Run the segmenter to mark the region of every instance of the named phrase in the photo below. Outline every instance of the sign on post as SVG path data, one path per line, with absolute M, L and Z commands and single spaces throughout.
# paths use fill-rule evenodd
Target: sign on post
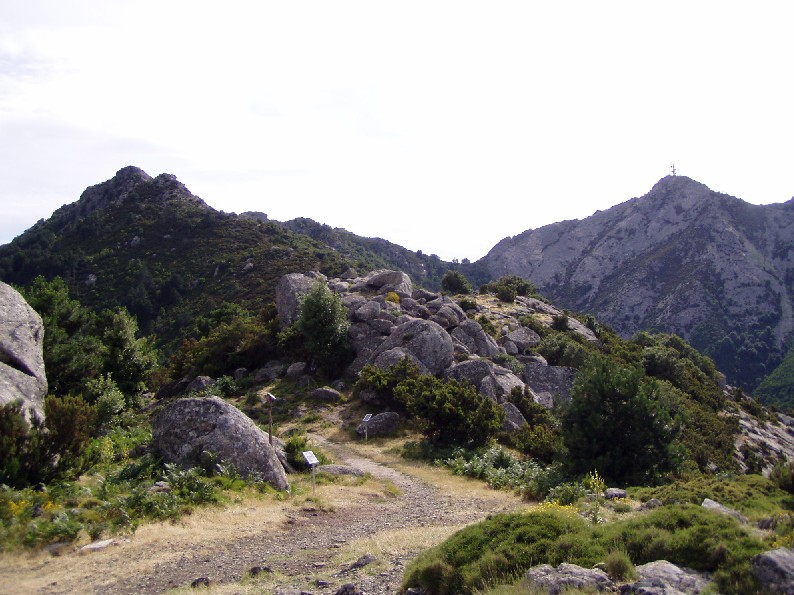
M 316 456 L 312 451 L 303 451 L 302 455 L 306 463 L 310 466 L 311 472 L 313 498 L 316 494 L 315 473 L 315 467 L 320 463 Z
M 273 433 L 272 408 L 273 402 L 277 399 L 273 394 L 268 392 L 267 395 L 267 400 L 269 404 L 269 441 L 272 446 L 273 440 Z
M 364 417 L 363 420 L 365 432 L 365 441 L 368 441 L 368 423 L 372 417 L 372 414 L 367 413 Z

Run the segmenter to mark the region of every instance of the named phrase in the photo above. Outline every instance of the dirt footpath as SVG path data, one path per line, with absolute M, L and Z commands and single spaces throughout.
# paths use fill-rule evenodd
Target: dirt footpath
M 392 456 L 388 466 L 373 459 L 383 457 L 374 446 L 335 444 L 319 437 L 312 437 L 324 451 L 332 454 L 335 462 L 357 468 L 374 478 L 359 484 L 351 480 L 318 485 L 316 498 L 311 498 L 311 484 L 304 485 L 305 495 L 282 502 L 248 500 L 225 508 L 198 511 L 177 524 L 145 525 L 129 538 L 120 538 L 104 550 L 86 554 L 72 550 L 55 557 L 47 553 L 0 557 L 0 593 L 90 593 L 145 594 L 175 590 L 192 592 L 191 583 L 209 583 L 211 593 L 274 593 L 279 595 L 335 593 L 343 584 L 352 583 L 363 593 L 393 593 L 399 590 L 405 565 L 420 551 L 442 540 L 453 531 L 496 512 L 521 508 L 521 500 L 509 494 L 489 490 L 477 482 L 457 478 L 431 466 L 402 464 Z

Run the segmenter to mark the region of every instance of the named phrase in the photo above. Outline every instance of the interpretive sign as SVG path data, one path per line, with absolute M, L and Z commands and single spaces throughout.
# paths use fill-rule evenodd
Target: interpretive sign
M 312 486 L 312 491 L 314 497 L 316 492 L 315 475 L 315 468 L 320 462 L 312 451 L 303 451 L 302 455 L 305 461 L 309 466 L 311 470 Z
M 303 451 L 302 455 L 307 464 L 312 467 L 319 464 L 319 461 L 316 456 L 312 451 Z

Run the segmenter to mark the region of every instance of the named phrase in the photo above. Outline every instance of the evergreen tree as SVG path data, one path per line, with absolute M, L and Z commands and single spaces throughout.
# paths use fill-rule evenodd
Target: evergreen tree
M 331 291 L 324 283 L 318 282 L 301 300 L 299 315 L 293 328 L 302 341 L 302 346 L 314 365 L 327 374 L 338 377 L 354 355 L 347 334 L 350 325 L 347 315 L 347 311 L 339 296 Z
M 641 368 L 621 365 L 605 356 L 592 356 L 577 377 L 572 393 L 572 400 L 562 417 L 562 429 L 569 470 L 576 475 L 596 469 L 608 480 L 622 484 L 637 484 L 658 479 L 661 474 L 673 470 L 677 463 L 676 449 L 673 443 L 678 434 L 678 427 L 670 413 L 673 390 L 668 383 L 646 378 Z

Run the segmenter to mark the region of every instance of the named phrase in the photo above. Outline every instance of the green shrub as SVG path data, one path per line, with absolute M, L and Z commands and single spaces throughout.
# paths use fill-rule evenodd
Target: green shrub
M 509 276 L 504 276 L 495 281 L 480 286 L 480 294 L 491 293 L 496 294 L 499 300 L 513 302 L 517 296 L 525 296 L 536 295 L 536 288 L 530 281 L 514 275 Z M 506 298 L 512 295 L 512 299 L 502 299 L 502 295 Z
M 618 483 L 639 484 L 649 481 L 657 481 L 666 473 L 675 470 L 679 463 L 678 454 L 673 442 L 680 430 L 670 413 L 670 405 L 665 385 L 654 380 L 643 379 L 643 371 L 636 367 L 624 367 L 607 357 L 595 356 L 588 361 L 588 365 L 576 377 L 571 400 L 562 417 L 562 432 L 569 468 L 574 476 L 597 468 L 607 480 Z
M 549 365 L 558 366 L 564 366 L 578 368 L 582 367 L 594 349 L 583 345 L 563 333 L 556 332 L 544 336 L 538 348 L 538 352 L 548 361 Z
M 751 558 L 769 547 L 743 529 L 735 520 L 694 505 L 682 505 L 659 508 L 643 515 L 610 523 L 590 526 L 573 511 L 549 505 L 543 510 L 534 510 L 528 513 L 500 514 L 459 531 L 440 544 L 424 552 L 405 569 L 403 587 L 422 587 L 429 593 L 472 593 L 498 581 L 509 582 L 532 566 L 545 563 L 555 565 L 566 562 L 588 567 L 605 561 L 615 575 L 630 576 L 632 563 L 642 564 L 659 559 L 666 559 L 673 563 L 713 573 L 718 589 L 727 595 L 757 592 L 757 588 L 750 564 Z
M 34 419 L 31 427 L 24 417 L 21 402 L 12 402 L 0 406 L 0 485 L 4 484 L 15 487 L 22 487 L 41 480 L 46 464 L 45 450 L 41 440 L 41 423 Z
M 485 444 L 501 427 L 503 413 L 493 400 L 483 396 L 471 384 L 450 379 L 441 379 L 428 375 L 423 375 L 416 378 L 410 378 L 397 385 L 394 390 L 394 398 L 400 402 L 414 419 L 420 430 L 431 442 L 443 444 L 464 444 L 474 447 Z
M 285 453 L 290 464 L 297 470 L 308 470 L 309 468 L 301 453 L 312 449 L 320 464 L 329 464 L 330 460 L 327 455 L 315 447 L 311 449 L 308 438 L 305 434 L 294 434 L 285 441 Z
M 342 303 L 341 297 L 333 292 L 322 282 L 317 282 L 311 290 L 301 298 L 298 317 L 290 331 L 284 334 L 287 343 L 305 353 L 311 361 L 315 365 L 324 373 L 333 377 L 339 376 L 341 371 L 349 364 L 355 354 L 350 344 L 347 332 L 350 324 L 347 313 L 347 309 Z
M 606 570 L 610 578 L 616 581 L 627 581 L 636 577 L 636 570 L 631 560 L 625 551 L 619 550 L 611 550 L 607 556 L 606 561 Z
M 495 446 L 483 451 L 476 450 L 467 452 L 459 448 L 449 457 L 436 459 L 436 462 L 447 467 L 455 474 L 482 480 L 495 489 L 514 489 L 528 499 L 537 499 L 545 497 L 549 490 L 561 480 L 558 467 L 545 467 L 530 459 L 523 460 L 498 446 Z
M 513 303 L 517 296 L 516 290 L 512 287 L 505 285 L 500 285 L 496 290 L 496 295 L 499 300 L 506 303 Z
M 354 394 L 358 395 L 365 390 L 372 390 L 389 406 L 405 410 L 402 404 L 397 402 L 394 397 L 395 388 L 403 382 L 412 378 L 417 378 L 420 374 L 417 364 L 407 356 L 385 369 L 370 365 L 364 366 L 354 387 Z
M 572 505 L 582 498 L 586 496 L 588 492 L 587 488 L 580 482 L 564 482 L 550 489 L 546 497 L 546 501 L 558 504 L 562 506 Z
M 484 315 L 480 315 L 476 320 L 480 325 L 485 332 L 490 335 L 494 337 L 498 336 L 498 332 L 492 321 Z
M 472 311 L 477 309 L 477 303 L 474 299 L 470 298 L 461 298 L 457 303 L 459 307 L 463 310 L 467 312 Z
M 58 467 L 62 472 L 71 467 L 76 467 L 76 471 L 80 470 L 80 456 L 84 447 L 95 433 L 96 429 L 96 410 L 80 397 L 67 396 L 62 398 L 51 395 L 45 399 L 45 426 L 48 431 L 47 439 L 48 451 L 52 457 L 58 457 Z
M 120 423 L 120 417 L 127 406 L 127 400 L 109 374 L 101 375 L 86 382 L 86 388 L 83 394 L 84 399 L 95 406 L 97 427 L 101 431 L 106 431 Z
M 555 315 L 552 320 L 551 328 L 556 331 L 565 332 L 568 330 L 568 326 L 569 318 L 567 314 L 564 313 L 559 315 Z
M 791 494 L 794 494 L 794 462 L 787 460 L 776 463 L 770 475 L 770 479 L 781 489 Z
M 444 275 L 441 281 L 441 289 L 446 293 L 455 295 L 460 294 L 470 294 L 473 290 L 471 283 L 468 280 L 461 272 L 451 270 Z

